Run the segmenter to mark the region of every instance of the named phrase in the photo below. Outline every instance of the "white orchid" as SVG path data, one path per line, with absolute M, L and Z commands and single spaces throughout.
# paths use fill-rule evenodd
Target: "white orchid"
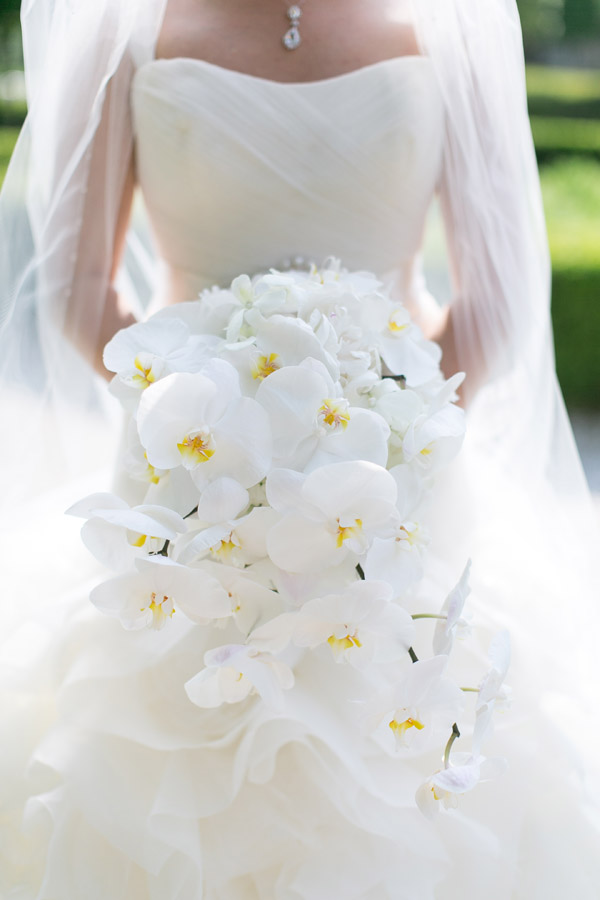
M 363 719 L 365 731 L 372 733 L 376 739 L 389 749 L 408 747 L 420 750 L 431 746 L 433 740 L 450 731 L 463 704 L 463 697 L 459 687 L 444 674 L 447 662 L 447 657 L 438 656 L 433 658 L 406 664 L 403 673 L 395 684 L 381 692 L 369 701 Z
M 102 583 L 93 589 L 90 596 L 92 603 L 104 614 L 118 618 L 125 629 L 137 629 L 148 627 L 161 630 L 178 609 L 193 622 L 202 624 L 231 615 L 231 604 L 226 592 L 218 581 L 201 569 L 193 569 L 180 565 L 165 557 L 160 556 L 136 560 L 137 572 L 119 576 Z
M 296 612 L 284 613 L 252 632 L 250 639 L 253 646 L 276 653 L 281 652 L 291 640 L 298 647 L 314 648 L 328 643 L 336 662 L 347 662 L 359 669 L 366 668 L 371 662 L 392 663 L 405 656 L 413 638 L 414 626 L 412 619 L 404 610 L 392 602 L 392 590 L 383 582 L 356 581 L 341 593 L 309 600 Z
M 201 489 L 222 476 L 233 478 L 245 489 L 261 480 L 268 470 L 271 458 L 271 439 L 268 418 L 262 407 L 253 400 L 240 395 L 238 378 L 234 368 L 222 360 L 213 360 L 200 374 L 171 374 L 144 392 L 138 412 L 139 434 L 150 464 L 166 470 L 182 466 L 189 470 L 196 485 Z
M 157 321 L 153 319 L 133 325 L 118 332 L 104 348 L 103 363 L 107 369 L 116 373 L 110 388 L 112 393 L 117 396 L 126 408 L 135 411 L 141 393 L 150 385 L 173 372 L 195 372 L 214 355 L 218 342 L 209 336 L 192 335 L 187 325 L 179 318 L 171 318 Z
M 483 678 L 479 688 L 476 707 L 478 712 L 485 706 L 499 711 L 504 710 L 510 705 L 511 697 L 511 689 L 504 682 L 510 663 L 511 652 L 510 643 L 510 637 L 507 631 L 500 631 L 492 640 L 488 652 L 491 667 Z
M 283 711 L 284 705 L 283 691 L 291 688 L 295 682 L 292 670 L 284 663 L 268 653 L 261 652 L 250 646 L 241 644 L 228 644 L 206 652 L 204 656 L 205 668 L 184 684 L 188 696 L 195 705 L 206 708 L 214 708 L 226 703 L 238 703 L 253 693 L 258 693 L 267 706 L 277 713 Z
M 246 638 L 254 628 L 278 615 L 282 608 L 282 602 L 279 594 L 257 580 L 256 569 L 251 566 L 246 567 L 245 570 L 204 559 L 200 564 L 201 569 L 220 583 L 226 592 L 230 603 L 230 616 L 225 617 L 220 624 L 226 625 L 231 617 L 239 630 Z
M 333 258 L 322 267 L 237 276 L 228 287 L 203 290 L 198 300 L 162 309 L 146 322 L 119 333 L 105 349 L 105 364 L 116 373 L 111 388 L 131 414 L 124 468 L 135 481 L 134 507 L 112 494 L 94 494 L 68 511 L 84 518 L 83 540 L 102 562 L 122 573 L 92 591 L 93 604 L 129 629 L 163 629 L 171 619 L 211 648 L 204 656 L 205 667 L 184 685 L 190 700 L 203 709 L 237 703 L 256 694 L 277 714 L 285 710 L 285 692 L 294 685 L 293 665 L 307 675 L 312 652 L 347 689 L 339 702 L 353 700 L 365 733 L 392 755 L 402 750 L 412 758 L 446 745 L 443 767 L 420 786 L 416 800 L 427 816 L 457 803 L 459 796 L 501 769 L 501 762 L 484 758 L 480 749 L 492 726 L 492 713 L 508 703 L 504 683 L 510 652 L 506 634 L 491 641 L 489 669 L 477 687 L 462 689 L 448 675 L 448 660 L 455 638 L 465 634 L 469 565 L 445 601 L 433 638 L 434 658 L 416 660 L 414 618 L 401 606 L 417 602 L 428 540 L 427 501 L 435 471 L 455 456 L 464 435 L 464 414 L 455 404 L 461 373 L 445 381 L 439 366 L 440 352 L 413 323 L 395 284 L 387 286 L 369 272 L 348 272 Z M 452 751 L 465 698 L 474 697 L 475 724 L 469 753 Z M 215 629 L 226 630 L 226 640 L 240 641 L 215 647 Z M 340 677 L 332 662 L 351 666 Z
M 433 774 L 429 779 L 420 786 L 416 793 L 415 797 L 418 807 L 427 818 L 432 819 L 439 813 L 441 806 L 445 809 L 453 809 L 458 807 L 459 796 L 474 789 L 481 779 L 481 766 L 478 760 L 470 756 L 465 757 L 458 762 Z
M 440 466 L 448 464 L 457 454 L 463 442 L 465 430 L 464 411 L 450 401 L 464 377 L 461 372 L 446 382 L 428 404 L 423 409 L 421 413 L 409 426 L 404 436 L 402 448 L 405 462 L 415 463 L 430 471 L 437 470 Z
M 469 620 L 463 616 L 463 611 L 466 600 L 470 593 L 469 579 L 471 564 L 469 559 L 457 584 L 449 593 L 441 609 L 441 614 L 447 618 L 438 620 L 435 629 L 433 639 L 433 647 L 434 653 L 448 655 L 451 651 L 456 637 L 463 638 L 469 634 L 470 630 Z
M 384 327 L 378 335 L 378 348 L 384 362 L 394 374 L 404 376 L 408 385 L 414 387 L 421 385 L 436 377 L 439 372 L 441 353 L 439 345 L 425 339 L 419 328 L 411 320 L 408 310 L 402 306 L 397 306 L 391 310 Z
M 98 493 L 81 500 L 67 510 L 67 514 L 87 519 L 81 531 L 83 541 L 92 554 L 106 567 L 118 571 L 126 570 L 137 557 L 159 552 L 165 545 L 187 530 L 186 522 L 177 512 L 163 506 L 141 505 L 132 508 L 118 496 L 108 493 Z
M 255 398 L 266 410 L 269 415 L 273 437 L 274 464 L 310 471 L 323 465 L 341 460 L 363 459 L 385 467 L 387 461 L 389 428 L 381 416 L 364 409 L 351 407 L 322 364 L 309 360 L 300 366 L 288 366 L 275 372 L 261 384 Z
M 471 791 L 481 782 L 492 780 L 504 774 L 507 768 L 507 762 L 502 757 L 487 758 L 477 753 L 471 753 L 454 753 L 448 765 L 434 774 L 418 788 L 415 797 L 418 807 L 427 818 L 433 819 L 442 809 L 458 809 L 460 796 Z
M 323 466 L 306 475 L 285 469 L 272 469 L 267 478 L 267 496 L 272 507 L 283 514 L 281 520 L 272 527 L 267 537 L 267 546 L 270 558 L 279 567 L 293 573 L 316 571 L 340 564 L 349 552 L 360 556 L 367 551 L 374 537 L 387 536 L 394 525 L 398 515 L 395 506 L 397 488 L 393 477 L 383 468 L 364 461 L 351 461 Z
M 176 558 L 185 565 L 208 556 L 217 561 L 242 568 L 267 556 L 266 538 L 269 529 L 280 518 L 272 508 L 262 507 L 253 510 L 245 516 L 210 526 L 190 533 L 188 538 L 178 544 Z
M 390 465 L 408 463 L 425 472 L 434 471 L 452 460 L 460 448 L 465 432 L 464 411 L 454 405 L 455 391 L 465 377 L 460 373 L 437 387 L 431 399 L 426 399 L 421 393 L 407 388 L 403 389 L 388 379 L 371 390 L 373 409 L 385 418 L 391 429 L 390 446 Z
M 286 366 L 296 366 L 308 358 L 316 359 L 324 365 L 332 377 L 336 380 L 338 373 L 338 366 L 334 359 L 324 348 L 310 326 L 302 320 L 282 315 L 274 315 L 266 319 L 256 308 L 245 315 L 248 333 L 244 340 L 228 343 L 221 352 L 221 356 L 235 367 L 239 374 L 241 387 L 245 396 L 253 396 L 262 382 L 274 372 Z

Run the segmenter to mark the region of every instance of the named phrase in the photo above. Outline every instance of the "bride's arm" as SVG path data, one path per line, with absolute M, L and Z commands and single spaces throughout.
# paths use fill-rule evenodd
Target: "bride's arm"
M 100 375 L 111 378 L 102 361 L 103 347 L 118 330 L 133 323 L 135 317 L 115 288 L 114 283 L 122 256 L 130 217 L 135 183 L 133 143 L 128 107 L 116 109 L 115 97 L 122 89 L 117 80 L 108 85 L 101 119 L 93 142 L 73 276 L 66 312 L 65 334 Z M 125 168 L 122 160 L 129 160 Z
M 456 0 L 440 6 L 426 0 L 416 7 L 423 46 L 433 62 L 445 108 L 445 139 L 439 191 L 453 282 L 453 298 L 448 308 L 434 317 L 425 331 L 442 344 L 444 372 L 465 371 L 463 401 L 470 403 L 484 386 L 506 384 L 505 392 L 516 391 L 514 379 L 508 388 L 507 377 L 527 379 L 529 396 L 547 360 L 551 337 L 549 309 L 550 269 L 538 175 L 527 113 L 523 54 L 517 9 L 514 0 L 490 0 L 484 10 L 478 0 Z

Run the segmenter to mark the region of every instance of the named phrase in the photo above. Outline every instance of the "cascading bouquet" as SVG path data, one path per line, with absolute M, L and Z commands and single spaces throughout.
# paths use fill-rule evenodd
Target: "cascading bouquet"
M 321 665 L 351 667 L 358 672 L 336 698 L 336 707 L 349 717 L 366 746 L 373 741 L 387 754 L 426 759 L 437 746 L 442 763 L 418 788 L 415 800 L 426 815 L 457 804 L 457 797 L 502 769 L 503 761 L 483 758 L 480 750 L 494 710 L 507 701 L 503 682 L 510 654 L 505 632 L 492 639 L 489 668 L 476 687 L 463 687 L 450 677 L 448 663 L 455 639 L 468 629 L 462 610 L 468 593 L 469 564 L 443 604 L 413 612 L 423 577 L 428 533 L 420 515 L 437 471 L 458 453 L 464 433 L 464 415 L 455 402 L 462 373 L 445 381 L 440 369 L 440 348 L 424 338 L 407 311 L 371 273 L 346 271 L 332 259 L 322 267 L 237 277 L 228 289 L 204 290 L 198 300 L 171 307 L 118 333 L 105 348 L 105 366 L 116 373 L 110 388 L 132 416 L 124 466 L 139 485 L 141 504 L 133 506 L 114 494 L 95 494 L 68 510 L 87 519 L 81 532 L 86 545 L 102 563 L 121 574 L 95 587 L 90 600 L 105 614 L 118 617 L 125 629 L 164 628 L 174 615 L 183 616 L 202 636 L 204 667 L 184 685 L 191 703 L 207 709 L 242 702 L 255 693 L 275 715 L 288 715 L 297 676 L 317 655 Z M 467 753 L 452 749 L 470 695 L 471 747 Z M 433 620 L 432 655 L 424 659 L 416 630 Z

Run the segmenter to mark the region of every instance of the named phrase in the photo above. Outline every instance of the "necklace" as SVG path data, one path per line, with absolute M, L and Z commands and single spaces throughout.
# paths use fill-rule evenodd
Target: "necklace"
M 289 50 L 294 50 L 301 44 L 301 38 L 299 30 L 299 22 L 302 12 L 300 5 L 295 4 L 288 7 L 287 12 L 287 17 L 290 23 L 290 26 L 282 38 L 283 45 Z

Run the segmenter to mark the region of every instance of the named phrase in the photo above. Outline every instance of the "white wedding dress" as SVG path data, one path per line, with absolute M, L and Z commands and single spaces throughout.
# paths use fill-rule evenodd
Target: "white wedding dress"
M 191 706 L 181 686 L 198 670 L 203 651 L 193 627 L 176 620 L 164 631 L 125 632 L 116 620 L 102 618 L 86 599 L 90 587 L 102 576 L 76 545 L 76 523 L 54 524 L 47 568 L 38 563 L 37 587 L 1 658 L 12 691 L 5 704 L 1 889 L 7 900 L 413 900 L 564 900 L 591 900 L 600 894 L 597 834 L 578 772 L 579 757 L 558 714 L 548 714 L 538 697 L 537 659 L 520 633 L 515 634 L 514 707 L 500 717 L 489 750 L 508 759 L 508 774 L 461 799 L 460 807 L 430 822 L 415 808 L 414 793 L 423 776 L 409 759 L 389 758 L 351 731 L 340 704 L 342 667 L 301 671 L 284 715 L 270 714 L 257 699 L 208 711 Z M 445 116 L 434 70 L 427 58 L 409 57 L 379 62 L 340 76 L 310 83 L 278 83 L 190 59 L 146 60 L 135 73 L 131 95 L 138 178 L 162 264 L 154 306 L 194 299 L 201 288 L 292 261 L 338 256 L 347 268 L 385 273 L 409 304 L 418 304 L 421 286 L 417 263 L 427 213 L 440 174 Z M 479 665 L 491 633 L 519 621 L 519 605 L 529 593 L 545 596 L 547 572 L 515 586 L 514 595 L 500 595 L 493 582 L 501 555 L 492 526 L 460 535 L 470 498 L 463 462 L 442 479 L 431 515 L 433 538 L 425 588 L 448 591 L 471 553 L 475 571 L 474 619 L 484 635 L 469 653 Z M 535 561 L 534 523 L 519 519 L 520 534 L 528 535 L 527 548 L 515 553 Z M 78 492 L 107 489 L 107 484 L 87 485 Z

